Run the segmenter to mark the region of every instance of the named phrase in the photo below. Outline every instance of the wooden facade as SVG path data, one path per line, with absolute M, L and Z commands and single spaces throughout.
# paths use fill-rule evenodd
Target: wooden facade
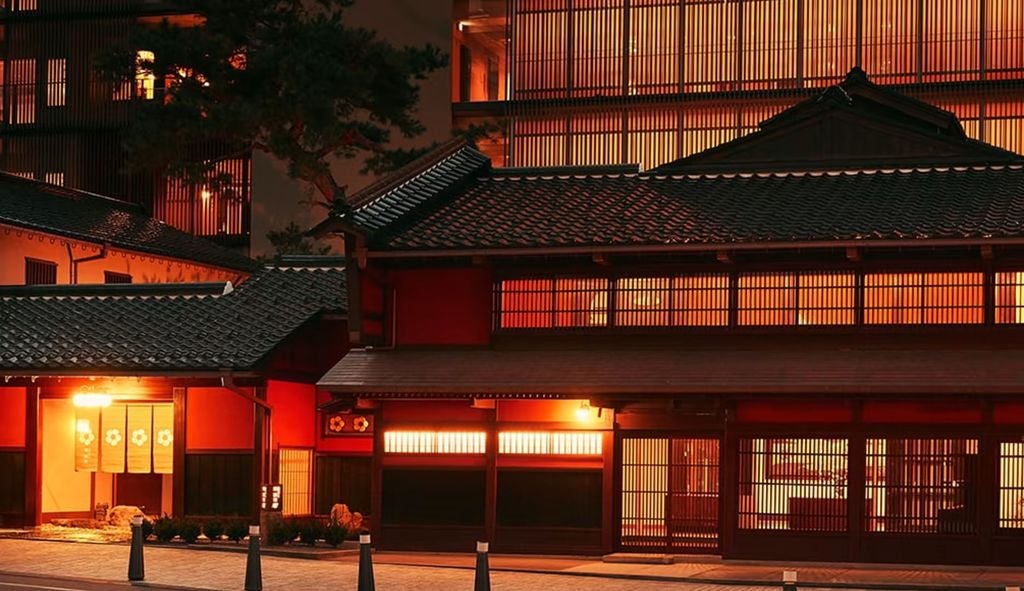
M 163 83 L 140 71 L 135 84 L 121 86 L 100 80 L 92 64 L 116 43 L 126 42 L 135 28 L 158 25 L 163 17 L 176 17 L 174 10 L 156 3 L 131 0 L 95 0 L 88 2 L 65 2 L 61 0 L 36 0 L 8 3 L 0 11 L 3 88 L 0 168 L 8 172 L 50 183 L 105 195 L 141 204 L 155 217 L 177 228 L 232 247 L 249 248 L 251 161 L 249 155 L 227 159 L 218 164 L 217 174 L 228 174 L 233 181 L 215 188 L 185 185 L 152 172 L 127 173 L 122 169 L 126 158 L 123 146 L 126 135 L 132 133 L 133 106 L 140 101 L 161 99 Z M 197 150 L 197 158 L 218 153 L 212 150 Z
M 456 126 L 497 118 L 505 127 L 501 137 L 480 144 L 498 166 L 554 166 L 638 163 L 646 170 L 755 131 L 757 123 L 787 108 L 856 65 L 870 72 L 876 81 L 957 113 L 971 137 L 1017 152 L 1024 152 L 1024 107 L 1017 95 L 1024 76 L 1024 6 L 1017 0 L 730 0 L 722 3 L 691 0 L 493 0 L 481 2 L 456 2 L 453 24 L 453 95 Z

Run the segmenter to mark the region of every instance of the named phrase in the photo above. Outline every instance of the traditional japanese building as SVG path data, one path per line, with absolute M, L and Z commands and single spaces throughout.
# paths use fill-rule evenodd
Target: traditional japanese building
M 880 86 L 855 69 L 845 80 L 760 123 L 756 132 L 645 173 L 632 166 L 493 169 L 491 157 L 456 141 L 360 194 L 353 212 L 324 222 L 317 231 L 343 234 L 347 242 L 348 328 L 355 347 L 319 381 L 341 409 L 376 406 L 372 487 L 375 541 L 384 548 L 467 549 L 474 539 L 491 541 L 494 551 L 601 553 L 615 551 L 705 553 L 741 558 L 1020 564 L 1024 542 L 1024 349 L 1019 342 L 1024 315 L 1024 156 L 970 138 L 956 114 Z
M 229 282 L 146 285 L 59 285 L 0 287 L 0 461 L 5 483 L 0 488 L 0 526 L 43 524 L 57 518 L 90 518 L 98 506 L 140 506 L 148 515 L 252 518 L 259 510 L 261 484 L 282 483 L 282 509 L 288 514 L 325 514 L 338 502 L 369 515 L 371 420 L 350 413 L 343 423 L 320 423 L 317 406 L 328 401 L 313 384 L 347 350 L 345 273 L 338 258 L 295 257 L 259 270 L 237 288 Z

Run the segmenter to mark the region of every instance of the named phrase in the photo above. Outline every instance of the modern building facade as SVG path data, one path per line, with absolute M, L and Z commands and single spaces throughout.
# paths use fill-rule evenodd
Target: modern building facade
M 250 156 L 225 159 L 217 164 L 218 176 L 227 175 L 232 181 L 215 187 L 187 186 L 155 174 L 126 174 L 123 138 L 130 132 L 134 108 L 141 101 L 162 100 L 164 83 L 147 72 L 138 72 L 133 84 L 112 84 L 99 79 L 93 68 L 96 60 L 115 43 L 126 41 L 135 27 L 157 26 L 164 17 L 187 27 L 192 17 L 172 11 L 165 3 L 143 0 L 15 0 L 5 3 L 0 13 L 2 33 L 3 115 L 0 131 L 0 170 L 28 178 L 126 200 L 141 205 L 156 218 L 176 228 L 246 252 L 250 242 Z
M 497 120 L 505 137 L 479 144 L 497 166 L 570 166 L 633 163 L 646 170 L 706 149 L 756 130 L 759 122 L 804 99 L 857 65 L 870 72 L 874 81 L 956 113 L 970 137 L 1019 153 L 1024 152 L 1024 103 L 1019 99 L 1024 78 L 1024 4 L 1019 0 L 457 0 L 452 21 L 453 46 L 452 95 L 455 126 Z
M 955 114 L 873 83 L 858 69 L 841 82 L 762 122 L 756 132 L 645 173 L 623 165 L 576 168 L 494 168 L 489 155 L 457 141 L 363 194 L 354 213 L 327 221 L 318 229 L 342 233 L 348 244 L 349 331 L 356 347 L 318 382 L 340 405 L 377 407 L 373 457 L 374 541 L 386 548 L 465 549 L 475 539 L 490 540 L 495 551 L 712 553 L 733 558 L 1019 564 L 1024 540 L 1024 462 L 1020 331 L 1024 269 L 1020 215 L 1024 207 L 1024 156 L 970 138 Z

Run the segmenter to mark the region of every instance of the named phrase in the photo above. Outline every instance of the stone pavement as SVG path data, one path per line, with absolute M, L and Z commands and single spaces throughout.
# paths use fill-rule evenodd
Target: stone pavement
M 694 561 L 675 564 L 625 564 L 552 557 L 493 556 L 491 562 L 494 591 L 736 591 L 729 583 L 744 582 L 741 591 L 778 591 L 782 564 L 742 564 L 718 561 Z M 801 581 L 817 581 L 819 587 L 842 587 L 848 589 L 998 589 L 1024 581 L 1024 569 L 974 568 L 930 568 L 912 569 L 841 565 L 798 566 Z M 0 539 L 0 572 L 117 581 L 126 580 L 128 545 Z M 151 584 L 215 590 L 241 589 L 244 581 L 245 554 L 149 546 L 146 550 L 146 582 Z M 374 557 L 377 588 L 381 591 L 471 590 L 473 585 L 472 555 L 381 553 Z M 288 591 L 298 589 L 334 589 L 342 591 L 356 588 L 357 566 L 355 556 L 334 560 L 305 560 L 263 557 L 264 591 Z

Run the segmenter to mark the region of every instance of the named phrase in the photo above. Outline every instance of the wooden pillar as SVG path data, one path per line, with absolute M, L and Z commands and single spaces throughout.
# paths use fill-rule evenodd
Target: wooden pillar
M 726 404 L 726 410 L 722 442 L 720 446 L 719 473 L 719 539 L 720 553 L 723 558 L 732 556 L 739 506 L 738 488 L 739 472 L 739 439 L 735 423 L 735 402 L 729 400 Z
M 24 524 L 28 526 L 39 525 L 41 520 L 41 459 L 42 435 L 40 405 L 40 387 L 32 385 L 26 388 L 26 405 L 25 418 L 26 422 L 24 476 Z
M 186 417 L 187 389 L 183 387 L 172 388 L 172 397 L 174 412 L 174 436 L 172 490 L 172 515 L 178 517 L 185 515 L 185 476 L 186 428 Z
M 848 559 L 854 561 L 862 560 L 863 551 L 862 546 L 865 519 L 866 487 L 866 434 L 862 419 L 862 401 L 856 400 L 851 402 L 852 406 L 852 426 L 848 440 L 847 491 L 848 530 L 850 543 Z
M 978 450 L 978 470 L 976 488 L 976 515 L 982 561 L 987 564 L 993 563 L 993 536 L 998 532 L 1000 481 L 999 469 L 1000 443 L 994 432 L 993 407 L 991 399 L 982 400 L 983 421 Z
M 495 408 L 489 411 L 486 426 L 485 471 L 485 500 L 484 533 L 485 541 L 493 543 L 495 539 L 496 529 L 497 497 L 498 488 L 497 467 L 498 444 L 497 425 L 497 402 Z
M 373 517 L 370 527 L 371 532 L 378 545 L 385 539 L 382 533 L 382 479 L 384 464 L 384 434 L 385 430 L 384 419 L 384 412 L 385 402 L 381 402 L 374 411 L 372 459 L 371 476 L 371 513 Z
M 601 539 L 602 553 L 607 554 L 615 550 L 616 533 L 619 529 L 616 517 L 616 500 L 621 495 L 616 495 L 618 477 L 616 467 L 616 460 L 617 454 L 615 424 L 613 419 L 613 430 L 605 431 L 602 435 L 603 464 L 602 477 L 602 534 Z M 608 409 L 604 412 L 615 412 Z
M 264 476 L 266 461 L 265 434 L 268 412 L 262 405 L 253 403 L 254 413 L 254 428 L 252 474 L 252 482 L 251 486 L 252 494 L 253 523 L 258 525 L 261 511 L 261 500 L 260 496 L 261 486 L 265 483 Z M 254 396 L 260 400 L 266 401 L 266 386 L 254 387 Z

